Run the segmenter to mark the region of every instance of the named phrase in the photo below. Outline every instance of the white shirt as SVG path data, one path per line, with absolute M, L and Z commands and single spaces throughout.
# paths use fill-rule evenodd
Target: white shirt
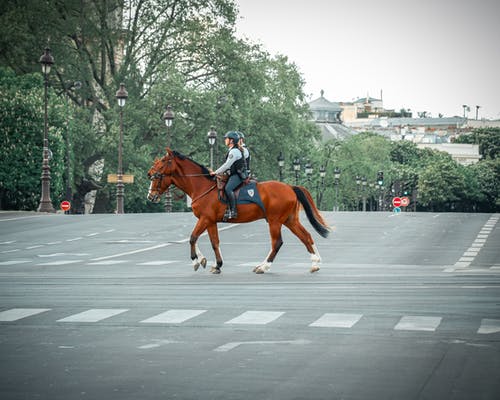
M 215 174 L 221 174 L 225 172 L 230 169 L 230 168 L 235 161 L 242 158 L 242 154 L 238 147 L 233 147 L 229 152 L 228 156 L 226 160 L 215 172 Z

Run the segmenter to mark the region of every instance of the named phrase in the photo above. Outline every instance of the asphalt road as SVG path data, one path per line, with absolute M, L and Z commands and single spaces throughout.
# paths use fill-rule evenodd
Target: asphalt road
M 0 216 L 0 399 L 275 399 L 500 399 L 500 226 L 498 214 L 368 213 L 323 213 L 334 229 L 328 240 L 313 234 L 324 262 L 319 273 L 309 274 L 309 255 L 295 237 L 284 228 L 284 244 L 270 272 L 258 276 L 251 271 L 269 252 L 269 239 L 266 222 L 219 226 L 224 262 L 222 275 L 212 275 L 207 270 L 192 271 L 187 240 L 196 219 L 190 214 L 87 215 L 73 216 L 2 212 Z M 212 265 L 214 258 L 207 236 L 200 238 L 200 248 Z

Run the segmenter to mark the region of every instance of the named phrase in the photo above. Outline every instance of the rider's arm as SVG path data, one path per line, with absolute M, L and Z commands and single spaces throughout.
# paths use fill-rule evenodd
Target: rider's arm
M 224 164 L 221 165 L 215 172 L 215 174 L 220 174 L 230 169 L 231 165 L 237 160 L 241 158 L 241 153 L 237 148 L 233 148 L 229 153 L 229 154 Z

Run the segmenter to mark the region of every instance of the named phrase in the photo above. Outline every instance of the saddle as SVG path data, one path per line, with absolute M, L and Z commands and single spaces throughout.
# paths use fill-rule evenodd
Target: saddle
M 218 174 L 220 175 L 216 175 L 216 180 L 219 200 L 225 203 L 227 203 L 227 197 L 226 199 L 225 189 L 224 191 L 227 181 L 229 180 L 229 176 L 225 174 Z M 249 184 L 251 182 L 258 182 L 254 179 L 249 178 L 251 177 L 247 177 L 234 191 L 237 202 L 238 204 L 239 193 L 242 187 Z
M 236 204 L 249 204 L 253 203 L 258 205 L 265 213 L 265 209 L 257 187 L 257 180 L 251 178 L 247 178 L 238 186 L 234 192 L 236 199 Z M 218 197 L 221 202 L 227 205 L 228 203 L 224 189 L 229 177 L 228 175 L 217 175 L 216 178 L 218 193 Z

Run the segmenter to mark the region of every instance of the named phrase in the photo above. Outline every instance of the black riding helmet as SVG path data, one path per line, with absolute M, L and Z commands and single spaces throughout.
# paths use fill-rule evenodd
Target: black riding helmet
M 240 135 L 235 131 L 228 131 L 224 136 L 224 138 L 228 138 L 233 140 L 233 142 L 235 145 L 238 144 L 240 137 Z

